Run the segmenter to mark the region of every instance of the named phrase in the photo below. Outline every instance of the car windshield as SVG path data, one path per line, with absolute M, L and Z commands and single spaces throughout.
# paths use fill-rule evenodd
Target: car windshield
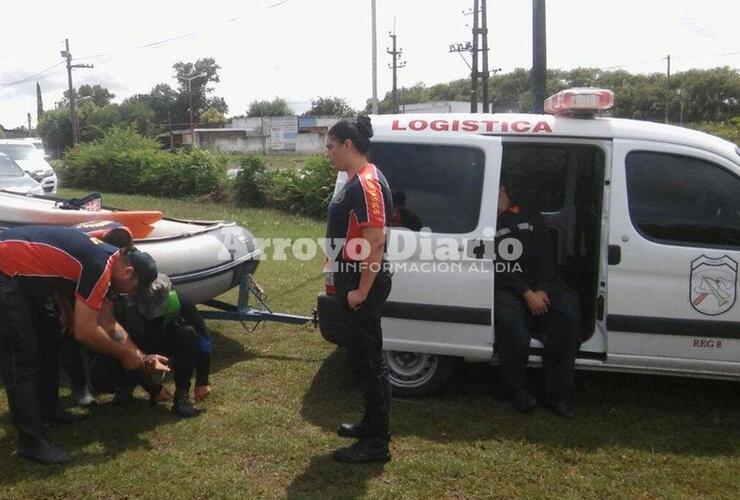
M 21 168 L 12 160 L 6 156 L 0 156 L 0 177 L 22 177 L 24 174 Z
M 0 152 L 5 154 L 14 160 L 27 160 L 43 158 L 43 153 L 32 144 L 0 144 Z

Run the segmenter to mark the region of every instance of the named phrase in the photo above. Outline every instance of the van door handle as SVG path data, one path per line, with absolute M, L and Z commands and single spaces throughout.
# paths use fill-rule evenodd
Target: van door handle
M 618 245 L 608 245 L 608 265 L 618 265 L 621 261 L 621 247 Z

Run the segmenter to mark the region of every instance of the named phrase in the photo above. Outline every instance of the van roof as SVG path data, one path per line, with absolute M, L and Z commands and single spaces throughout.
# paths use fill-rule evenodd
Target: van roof
M 579 118 L 551 115 L 502 113 L 498 114 L 447 113 L 443 114 L 417 114 L 371 115 L 372 123 L 375 134 L 386 138 L 402 132 L 427 136 L 434 134 L 466 134 L 516 136 L 543 136 L 606 139 L 623 139 L 646 140 L 690 146 L 714 152 L 723 156 L 737 164 L 740 163 L 740 154 L 737 145 L 712 135 L 683 127 L 645 121 L 599 117 Z

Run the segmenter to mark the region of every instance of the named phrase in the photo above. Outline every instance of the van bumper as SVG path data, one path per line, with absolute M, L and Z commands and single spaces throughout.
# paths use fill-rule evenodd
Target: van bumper
M 325 293 L 320 293 L 317 298 L 318 323 L 322 337 L 327 341 L 339 345 L 344 345 L 345 331 L 344 325 L 341 319 L 339 301 L 335 295 L 328 295 Z

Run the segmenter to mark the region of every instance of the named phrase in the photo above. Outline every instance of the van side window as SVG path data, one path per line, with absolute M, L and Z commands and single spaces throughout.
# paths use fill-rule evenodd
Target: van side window
M 631 152 L 626 159 L 626 170 L 629 210 L 632 223 L 646 237 L 668 243 L 683 245 L 711 245 L 740 247 L 740 178 L 726 170 L 709 162 L 685 156 L 651 152 Z
M 383 172 L 393 193 L 394 203 L 393 225 L 417 231 L 426 226 L 436 233 L 467 233 L 475 229 L 478 224 L 485 165 L 484 153 L 478 149 L 469 147 L 417 144 L 373 143 L 370 152 L 370 160 Z

